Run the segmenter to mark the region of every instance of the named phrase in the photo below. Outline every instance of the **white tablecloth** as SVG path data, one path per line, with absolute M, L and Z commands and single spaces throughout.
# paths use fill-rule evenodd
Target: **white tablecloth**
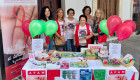
M 135 80 L 139 80 L 139 73 L 135 67 L 134 66 L 130 67 L 127 68 L 121 65 L 119 66 L 121 67 L 111 67 L 113 66 L 108 67 L 104 67 L 100 60 L 89 60 L 87 61 L 89 66 L 88 68 L 76 68 L 70 67 L 69 70 L 73 69 L 71 70 L 76 69 L 105 69 L 106 71 L 113 70 L 123 70 L 130 71 L 130 73 L 133 72 L 135 73 Z M 22 69 L 22 70 L 26 71 L 26 73 L 22 73 L 22 75 L 26 75 L 26 76 L 24 76 L 25 78 L 27 75 L 29 70 L 30 71 L 39 71 L 43 70 L 46 71 L 46 76 L 47 74 L 47 70 L 44 65 L 44 68 L 43 66 L 39 67 L 40 66 L 35 65 L 31 62 L 28 60 L 27 62 Z M 126 76 L 129 77 L 129 76 L 130 75 Z

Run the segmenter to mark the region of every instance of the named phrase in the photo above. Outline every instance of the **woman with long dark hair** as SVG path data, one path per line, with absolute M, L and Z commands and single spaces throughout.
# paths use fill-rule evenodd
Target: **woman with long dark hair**
M 47 6 L 46 6 L 42 8 L 41 13 L 40 19 L 46 21 L 53 19 L 52 18 L 52 13 L 49 7 Z M 53 50 L 53 39 L 51 40 L 49 40 L 49 36 L 46 36 L 44 33 L 43 35 L 42 33 L 41 38 L 45 38 L 44 41 L 45 39 L 44 44 L 44 49 L 45 47 L 48 53 L 49 50 Z

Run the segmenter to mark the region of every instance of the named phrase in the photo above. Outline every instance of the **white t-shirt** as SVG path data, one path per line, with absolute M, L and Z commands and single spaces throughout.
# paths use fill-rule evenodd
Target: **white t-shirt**
M 65 18 L 65 22 L 67 27 L 67 39 L 73 39 L 73 32 L 75 27 L 78 23 L 78 21 L 75 17 L 71 22 L 68 18 Z
M 85 37 L 87 35 L 87 31 L 86 24 L 84 27 L 80 26 L 79 27 L 78 33 L 79 41 L 79 45 L 82 46 L 86 46 L 86 42 L 87 44 Z M 89 28 L 91 34 L 92 31 L 91 26 Z M 73 33 L 74 33 L 74 36 L 76 31 L 76 26 Z
M 64 25 L 65 23 L 63 21 L 61 22 L 58 21 L 60 26 L 61 34 L 62 35 L 64 35 L 65 39 L 65 41 L 67 41 L 67 37 L 66 32 L 67 34 L 66 30 L 67 32 L 66 24 L 64 28 Z

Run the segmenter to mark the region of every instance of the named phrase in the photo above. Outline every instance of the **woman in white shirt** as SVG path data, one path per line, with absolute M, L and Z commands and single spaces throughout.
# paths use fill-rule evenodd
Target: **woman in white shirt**
M 75 13 L 74 9 L 71 8 L 67 10 L 67 13 L 68 17 L 66 18 L 65 19 L 66 24 L 67 28 L 67 34 L 66 32 L 67 36 L 67 42 L 66 47 L 67 51 L 73 51 L 74 53 L 75 49 L 75 46 L 73 44 L 74 40 L 73 42 L 73 32 L 75 27 L 78 22 L 78 20 L 77 19 L 73 17 Z
M 83 15 L 82 14 L 79 18 L 80 23 L 77 25 L 76 26 L 74 30 L 74 44 L 77 48 L 77 51 L 80 52 L 80 49 L 83 47 L 88 47 L 88 44 L 91 44 L 91 38 L 93 35 L 93 33 L 90 25 L 88 24 L 87 23 L 87 16 Z
M 66 28 L 65 24 L 66 26 L 64 19 L 64 13 L 63 9 L 60 8 L 58 9 L 57 10 L 56 20 L 54 21 L 56 21 L 58 25 L 58 29 L 56 33 L 54 34 L 65 44 L 66 44 L 66 39 L 67 41 L 66 36 Z M 59 51 L 65 51 L 66 50 L 66 46 L 64 46 L 66 45 L 60 46 L 56 45 L 56 50 Z M 63 38 L 64 35 L 65 38 Z

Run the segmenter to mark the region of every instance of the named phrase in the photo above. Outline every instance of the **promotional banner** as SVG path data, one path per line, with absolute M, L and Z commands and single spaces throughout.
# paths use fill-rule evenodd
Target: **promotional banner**
M 0 14 L 1 28 L 0 28 L 2 32 L 3 49 L 3 53 L 0 53 L 1 54 L 5 53 L 4 54 L 5 67 L 6 79 L 7 80 L 19 79 L 19 78 L 21 74 L 21 70 L 24 65 L 28 59 L 28 49 L 32 48 L 31 47 L 31 38 L 26 36 L 22 30 L 22 28 L 24 25 L 23 23 L 27 20 L 34 20 L 38 19 L 38 13 L 37 0 L 4 0 L 0 0 Z

